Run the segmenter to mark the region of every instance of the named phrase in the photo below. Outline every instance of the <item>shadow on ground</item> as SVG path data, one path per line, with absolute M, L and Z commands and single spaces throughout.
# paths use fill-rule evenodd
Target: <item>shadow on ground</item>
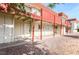
M 0 49 L 0 55 L 48 55 L 49 53 L 49 51 L 43 48 L 41 49 L 35 46 L 36 45 L 41 44 L 37 42 L 30 43 L 32 42 L 27 42 L 24 44 L 12 46 L 6 48 Z M 3 46 L 7 45 L 5 44 L 3 45 L 1 46 Z M 10 43 L 9 43 L 7 44 L 12 44 Z M 18 43 L 18 42 L 17 41 L 17 43 Z
M 79 38 L 79 36 L 71 35 L 63 35 L 66 37 L 77 38 Z

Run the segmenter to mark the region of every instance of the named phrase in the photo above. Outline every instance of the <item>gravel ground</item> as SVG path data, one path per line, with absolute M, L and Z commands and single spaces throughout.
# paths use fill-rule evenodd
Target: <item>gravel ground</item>
M 3 49 L 0 50 L 0 54 L 3 55 L 48 55 L 49 53 L 49 51 L 44 49 L 45 48 L 41 49 L 35 46 L 31 45 L 21 45 L 19 46 L 11 47 Z

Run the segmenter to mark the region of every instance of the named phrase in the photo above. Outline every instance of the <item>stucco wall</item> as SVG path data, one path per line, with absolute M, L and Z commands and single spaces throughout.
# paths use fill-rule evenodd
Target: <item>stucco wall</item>
M 14 35 L 13 28 L 14 30 L 13 20 L 13 16 L 4 14 L 1 13 L 0 16 L 0 43 L 5 43 L 10 42 L 14 40 L 13 35 Z
M 42 28 L 42 35 L 44 36 L 53 34 L 53 27 L 50 23 L 44 22 L 43 21 Z M 40 28 L 39 27 L 41 23 L 40 21 L 35 21 L 34 25 L 35 23 L 35 36 L 39 36 L 40 38 Z
M 15 37 L 16 41 L 17 40 L 19 39 L 16 39 L 17 38 L 19 38 L 20 41 L 21 40 L 24 38 L 29 38 L 31 34 L 29 30 L 30 30 L 30 24 L 27 20 L 27 22 L 25 21 L 16 19 L 15 22 L 15 30 L 14 28 Z

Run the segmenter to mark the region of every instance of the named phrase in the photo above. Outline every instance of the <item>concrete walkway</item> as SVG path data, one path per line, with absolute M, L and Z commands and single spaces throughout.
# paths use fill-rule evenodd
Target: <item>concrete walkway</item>
M 48 37 L 42 41 L 44 42 L 42 45 L 48 48 L 51 54 L 58 55 L 62 55 L 67 54 L 65 55 L 75 54 L 79 54 L 79 33 L 73 33 L 63 36 L 56 36 L 54 37 L 50 36 L 52 37 Z

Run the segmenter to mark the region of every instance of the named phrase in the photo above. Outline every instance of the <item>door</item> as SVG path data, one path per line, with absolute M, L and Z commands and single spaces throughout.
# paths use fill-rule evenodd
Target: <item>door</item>
M 4 38 L 4 15 L 0 14 L 0 43 L 3 43 L 5 41 Z
M 4 35 L 5 43 L 10 42 L 12 42 L 14 40 L 13 37 L 13 31 L 14 27 L 13 22 L 13 17 L 9 15 L 5 15 L 4 23 L 5 25 L 5 34 L 4 32 L 5 37 Z
M 12 42 L 13 38 L 14 40 L 13 35 L 13 30 L 14 26 L 13 25 L 13 21 L 12 16 L 4 15 L 5 14 L 0 14 L 0 43 L 5 43 Z
M 21 24 L 18 20 L 18 19 L 15 20 L 14 29 L 14 33 L 15 41 L 20 40 L 18 39 L 21 34 Z
M 29 22 L 24 22 L 23 25 L 23 32 L 25 36 L 25 38 L 29 38 L 31 34 L 30 27 L 30 22 L 28 21 Z
M 17 20 L 16 18 L 15 23 L 15 38 L 20 38 L 15 40 L 23 40 L 24 37 L 26 37 L 30 36 L 30 31 L 29 33 L 30 28 L 30 24 L 28 22 L 24 22 L 21 20 Z
M 25 35 L 30 34 L 30 24 L 28 23 L 24 23 L 24 33 Z

